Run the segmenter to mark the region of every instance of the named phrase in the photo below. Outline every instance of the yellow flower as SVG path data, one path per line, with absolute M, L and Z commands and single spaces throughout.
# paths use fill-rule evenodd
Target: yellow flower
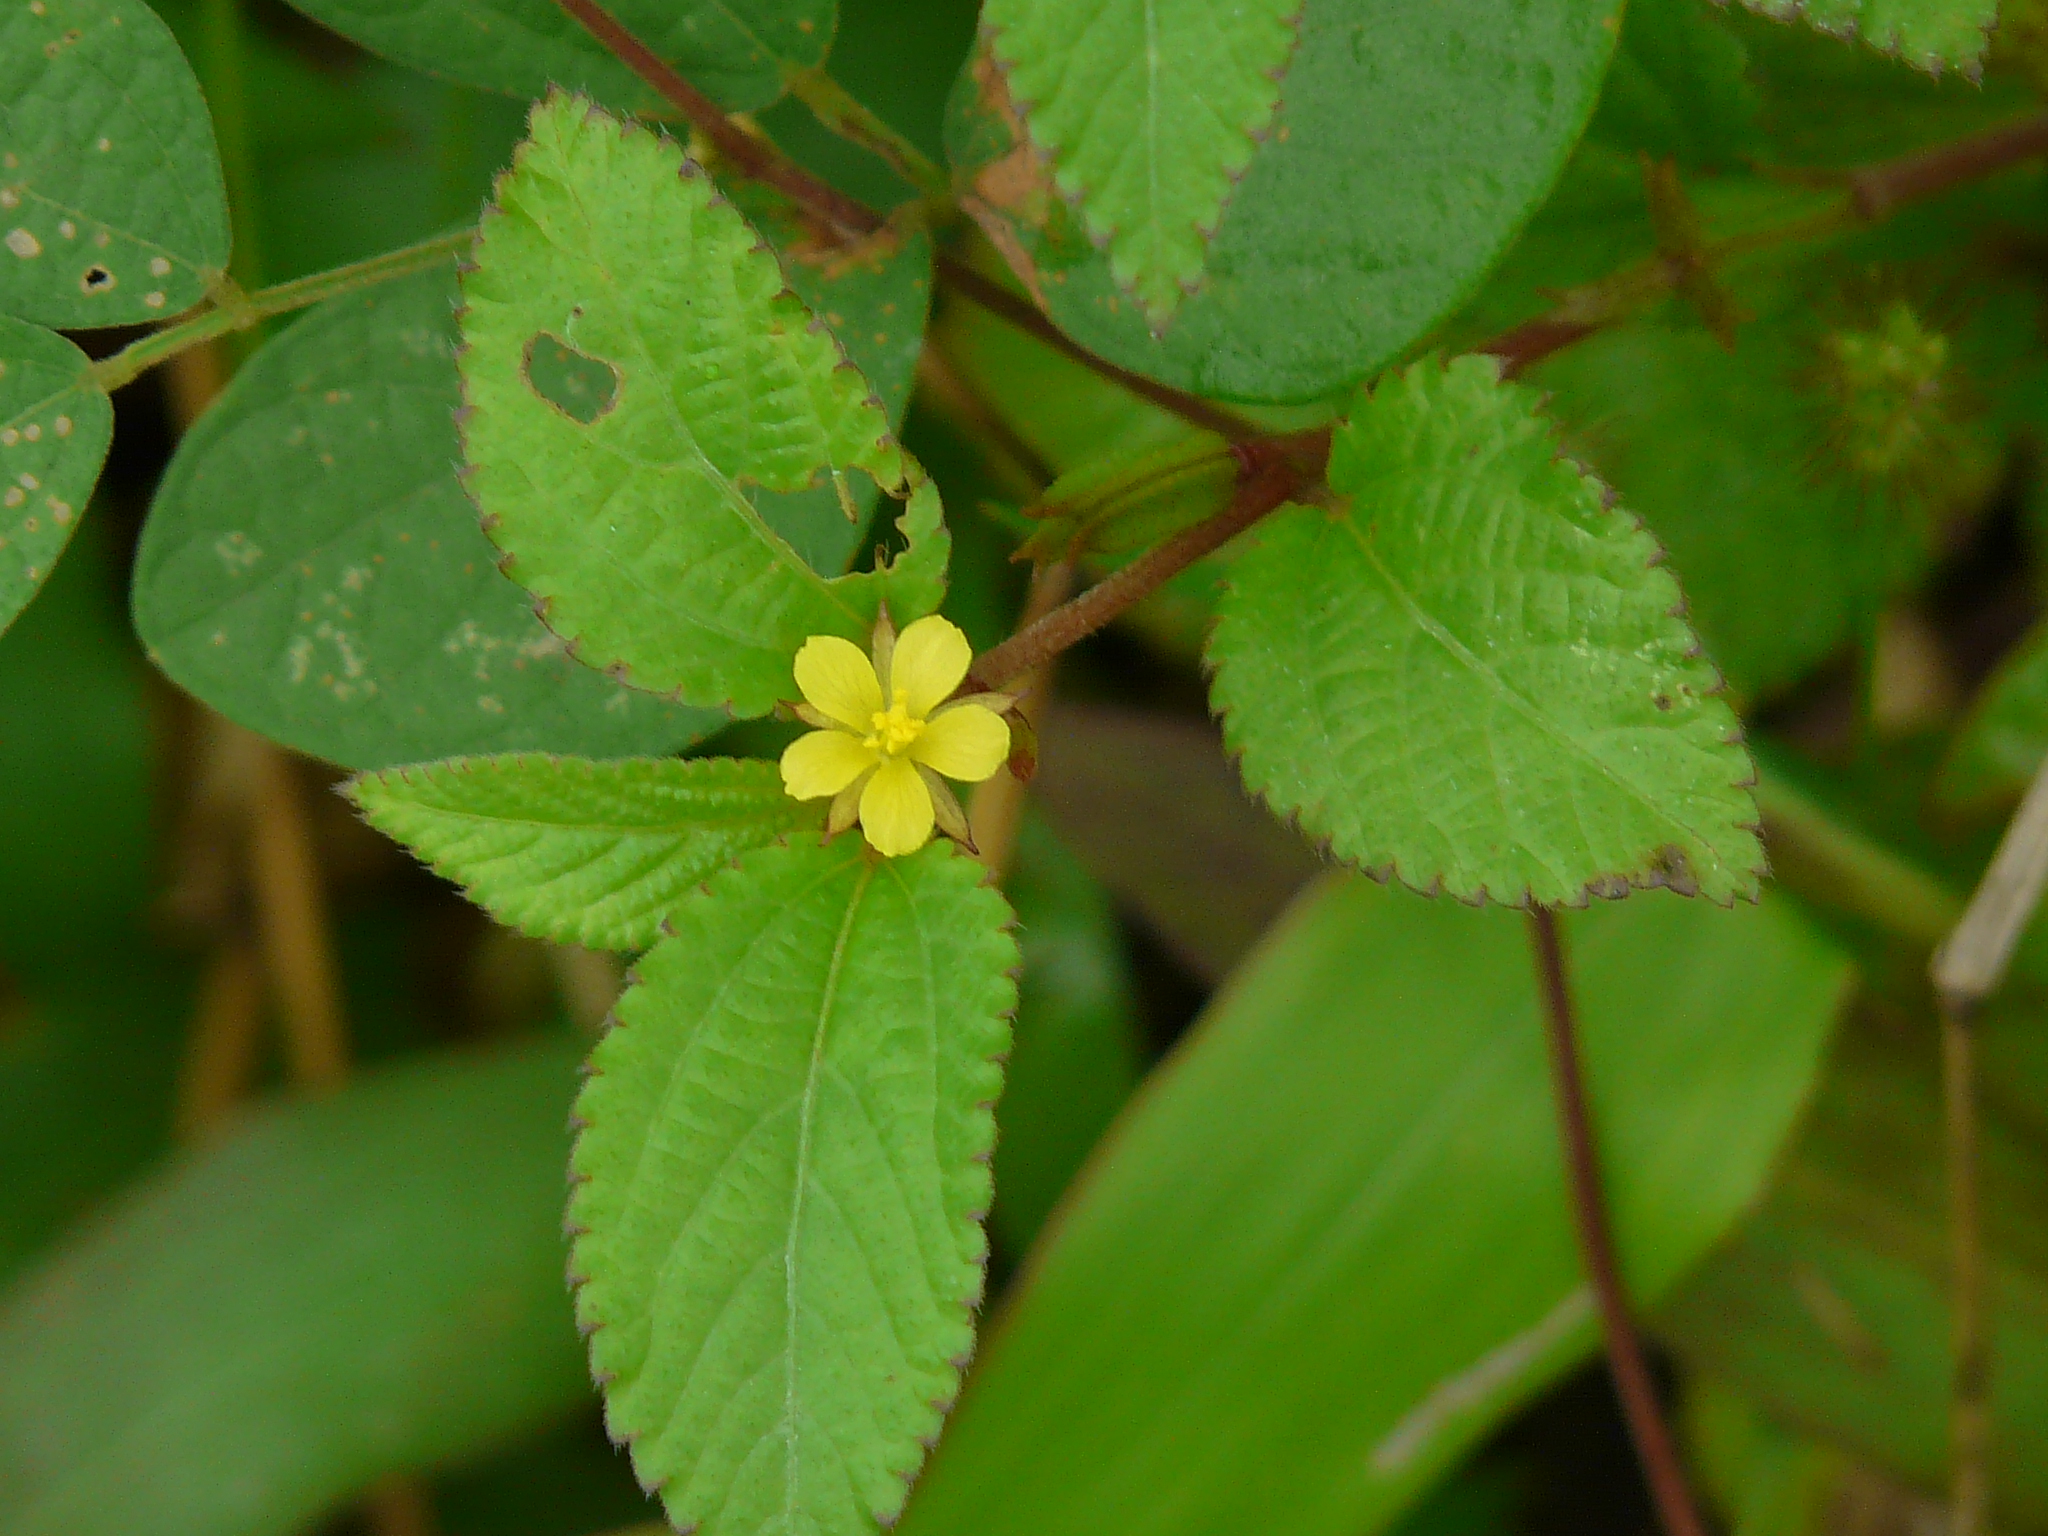
M 937 615 L 918 619 L 897 636 L 884 613 L 874 633 L 873 659 L 842 637 L 812 636 L 793 661 L 796 684 L 805 701 L 796 712 L 816 729 L 790 744 L 780 760 L 785 791 L 798 800 L 835 797 L 827 825 L 833 833 L 847 829 L 857 817 L 868 842 L 885 856 L 911 854 L 929 840 L 935 823 L 950 836 L 969 842 L 965 816 L 941 777 L 972 783 L 989 778 L 1009 755 L 1009 728 L 1001 716 L 1014 701 L 993 693 L 945 702 L 968 672 L 972 651 L 961 629 Z

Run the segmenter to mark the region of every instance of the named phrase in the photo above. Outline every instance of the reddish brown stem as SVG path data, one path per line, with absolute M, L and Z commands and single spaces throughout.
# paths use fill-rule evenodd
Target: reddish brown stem
M 1179 533 L 978 657 L 963 687 L 969 691 L 994 690 L 1041 665 L 1090 634 L 1095 633 L 1188 566 L 1217 549 L 1296 494 L 1306 481 L 1301 467 L 1276 458 L 1253 470 L 1223 511 Z
M 1876 220 L 1907 204 L 2012 167 L 2048 151 L 2048 112 L 2009 123 L 1941 146 L 1895 159 L 1851 174 L 1849 185 L 1855 209 L 1866 220 Z
M 593 0 L 557 0 L 561 7 L 706 137 L 739 174 L 776 188 L 809 214 L 848 240 L 857 240 L 880 230 L 885 222 L 883 216 L 806 171 L 774 147 L 746 133 L 710 98 L 701 92 Z
M 1561 936 L 1554 911 L 1537 905 L 1528 913 L 1530 938 L 1540 986 L 1570 1198 L 1581 1251 L 1598 1307 L 1610 1370 L 1638 1459 L 1667 1536 L 1705 1536 L 1705 1529 L 1668 1425 L 1628 1304 L 1611 1231 L 1578 1048 L 1573 1004 Z

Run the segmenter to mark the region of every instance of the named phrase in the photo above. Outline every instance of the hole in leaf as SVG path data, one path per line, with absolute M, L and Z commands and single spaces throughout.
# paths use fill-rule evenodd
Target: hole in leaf
M 604 360 L 587 355 L 551 333 L 536 333 L 525 346 L 522 376 L 539 397 L 580 424 L 592 424 L 615 405 L 620 379 L 619 371 Z
M 97 264 L 88 268 L 81 277 L 81 288 L 88 293 L 98 292 L 112 286 L 114 282 L 113 274 L 105 267 Z

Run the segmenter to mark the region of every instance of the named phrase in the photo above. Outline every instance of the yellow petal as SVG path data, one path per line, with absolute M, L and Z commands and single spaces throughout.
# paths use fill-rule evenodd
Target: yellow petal
M 966 674 L 973 656 L 965 633 L 945 618 L 933 614 L 910 625 L 897 638 L 891 665 L 891 694 L 903 694 L 908 712 L 913 718 L 925 718 L 954 691 Z
M 795 799 L 806 800 L 835 795 L 878 762 L 880 754 L 846 731 L 834 729 L 809 732 L 788 745 L 779 761 L 786 792 Z
M 809 704 L 855 732 L 866 733 L 873 728 L 873 716 L 885 707 L 874 665 L 859 647 L 837 636 L 813 636 L 799 649 L 794 662 L 795 682 Z
M 860 812 L 863 831 L 869 843 L 884 855 L 898 856 L 914 852 L 929 840 L 935 822 L 931 797 L 913 763 L 901 757 L 885 761 L 870 779 L 862 794 Z
M 1010 735 L 1007 723 L 991 710 L 974 704 L 960 704 L 931 718 L 908 750 L 908 755 L 946 777 L 963 782 L 978 782 L 989 778 L 1009 755 Z

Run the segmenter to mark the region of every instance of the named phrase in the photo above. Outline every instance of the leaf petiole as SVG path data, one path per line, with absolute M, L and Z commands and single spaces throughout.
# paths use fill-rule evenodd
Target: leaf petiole
M 430 269 L 467 249 L 474 231 L 467 226 L 456 231 L 355 263 L 269 287 L 252 294 L 224 296 L 213 305 L 142 338 L 92 365 L 91 377 L 102 390 L 111 392 L 129 383 L 149 369 L 201 343 L 253 327 L 263 321 L 343 295 Z

